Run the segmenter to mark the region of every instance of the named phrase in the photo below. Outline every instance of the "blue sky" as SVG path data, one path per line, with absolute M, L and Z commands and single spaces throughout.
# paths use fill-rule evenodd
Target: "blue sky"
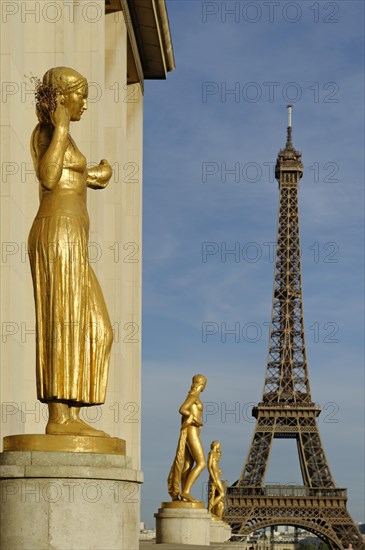
M 201 437 L 207 453 L 212 440 L 221 439 L 223 477 L 232 483 L 240 476 L 254 428 L 250 407 L 261 399 L 267 356 L 273 280 L 272 246 L 275 241 L 279 192 L 271 172 L 280 148 L 286 144 L 286 103 L 293 103 L 293 142 L 303 153 L 304 170 L 299 197 L 302 255 L 304 315 L 312 398 L 323 407 L 318 425 L 328 461 L 338 487 L 348 487 L 348 509 L 356 521 L 364 521 L 364 350 L 363 293 L 364 207 L 363 152 L 364 148 L 363 75 L 364 6 L 362 1 L 312 2 L 238 2 L 167 1 L 177 69 L 164 81 L 145 82 L 144 177 L 143 352 L 143 466 L 145 481 L 142 492 L 142 518 L 150 527 L 160 502 L 168 499 L 166 479 L 175 452 L 180 422 L 178 410 L 188 391 L 192 375 L 201 372 L 209 379 L 203 398 L 208 412 Z M 301 483 L 298 458 L 292 441 L 275 440 L 266 482 Z M 199 499 L 208 477 L 204 472 L 192 491 Z M 239 342 L 231 335 L 223 332 L 237 326 L 240 330 Z M 224 5 L 235 13 L 224 14 Z M 217 333 L 206 334 L 207 326 Z M 238 255 L 226 253 L 234 248 Z M 236 167 L 237 175 L 228 172 Z

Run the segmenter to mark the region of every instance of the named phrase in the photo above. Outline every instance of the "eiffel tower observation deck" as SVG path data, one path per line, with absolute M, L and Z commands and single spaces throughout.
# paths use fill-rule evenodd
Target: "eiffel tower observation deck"
M 365 550 L 361 534 L 346 509 L 347 497 L 346 489 L 337 488 L 330 470 L 320 437 L 317 420 L 321 410 L 312 400 L 307 366 L 302 299 L 300 236 L 298 208 L 298 187 L 303 174 L 301 153 L 294 148 L 292 141 L 292 106 L 288 105 L 287 145 L 279 152 L 274 175 L 278 181 L 280 193 L 272 313 L 268 357 L 262 401 L 251 410 L 256 422 L 252 440 L 240 479 L 227 489 L 225 519 L 231 526 L 234 534 L 248 535 L 260 529 L 277 525 L 288 525 L 308 530 L 324 540 L 331 550 L 346 549 L 349 543 L 357 550 Z M 269 486 L 264 483 L 266 471 L 274 438 L 283 439 L 296 439 L 303 485 Z

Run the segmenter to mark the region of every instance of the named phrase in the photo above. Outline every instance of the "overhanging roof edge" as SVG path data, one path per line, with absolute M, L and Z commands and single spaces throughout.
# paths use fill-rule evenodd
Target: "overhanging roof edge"
M 166 4 L 165 0 L 152 0 L 155 6 L 155 13 L 157 16 L 160 29 L 160 33 L 162 44 L 163 52 L 165 56 L 166 73 L 175 69 L 175 64 L 172 41 L 171 37 L 170 28 Z
M 175 68 L 175 64 L 167 10 L 165 0 L 126 0 L 128 5 L 141 60 L 145 79 L 165 79 L 168 72 Z M 152 11 L 155 26 L 146 25 L 143 16 L 143 8 Z M 147 32 L 150 33 L 155 32 L 156 41 L 159 44 L 159 48 L 151 44 L 149 39 L 147 39 Z M 159 50 L 159 55 L 156 60 L 156 51 Z

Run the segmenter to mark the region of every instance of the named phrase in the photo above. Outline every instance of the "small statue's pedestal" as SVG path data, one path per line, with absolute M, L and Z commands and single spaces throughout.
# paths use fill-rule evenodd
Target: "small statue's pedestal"
M 227 541 L 231 538 L 232 534 L 230 526 L 226 523 L 220 520 L 212 518 L 210 525 L 210 543 L 222 543 Z
M 51 548 L 55 550 L 71 549 L 76 550 L 138 550 L 139 518 L 140 498 L 139 485 L 142 481 L 142 472 L 131 469 L 131 459 L 124 455 L 125 441 L 115 438 L 70 436 L 24 435 L 4 438 L 4 452 L 0 454 L 1 520 L 0 546 L 2 550 L 47 550 Z M 71 452 L 72 439 L 77 452 Z M 40 450 L 41 448 L 52 449 L 56 448 L 64 450 Z M 22 446 L 29 450 L 19 450 Z
M 210 545 L 210 530 L 211 516 L 208 512 L 203 503 L 191 503 L 179 501 L 163 502 L 157 514 L 155 514 L 156 522 L 156 543 L 184 544 L 189 545 Z

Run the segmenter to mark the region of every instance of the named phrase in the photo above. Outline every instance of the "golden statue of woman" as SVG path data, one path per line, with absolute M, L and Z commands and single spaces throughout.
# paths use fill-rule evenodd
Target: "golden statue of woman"
M 208 510 L 212 515 L 214 519 L 222 520 L 224 509 L 224 501 L 225 491 L 220 477 L 222 472 L 219 467 L 219 463 L 221 456 L 221 447 L 219 441 L 213 441 L 211 444 L 211 449 L 208 455 L 209 488 L 209 495 Z
M 203 424 L 201 420 L 203 409 L 203 405 L 199 397 L 206 385 L 206 377 L 200 374 L 196 374 L 192 380 L 192 385 L 188 394 L 178 413 L 182 414 L 180 435 L 175 458 L 168 477 L 168 491 L 173 501 L 178 501 L 180 496 L 181 500 L 187 502 L 195 503 L 199 501 L 191 497 L 190 491 L 193 485 L 206 466 L 205 454 L 200 439 L 200 431 Z
M 38 123 L 31 136 L 31 152 L 39 184 L 40 205 L 29 234 L 28 242 L 36 311 L 36 357 L 37 395 L 39 400 L 48 404 L 49 418 L 46 429 L 46 434 L 70 434 L 96 436 L 106 436 L 104 432 L 93 428 L 79 418 L 80 407 L 100 404 L 105 401 L 110 352 L 113 338 L 111 325 L 101 289 L 88 260 L 89 219 L 86 204 L 86 188 L 101 189 L 106 187 L 112 175 L 112 168 L 105 159 L 97 166 L 87 169 L 86 160 L 69 133 L 70 121 L 79 121 L 87 107 L 88 87 L 87 80 L 75 70 L 64 67 L 55 67 L 46 72 L 42 82 L 38 81 L 36 91 Z

